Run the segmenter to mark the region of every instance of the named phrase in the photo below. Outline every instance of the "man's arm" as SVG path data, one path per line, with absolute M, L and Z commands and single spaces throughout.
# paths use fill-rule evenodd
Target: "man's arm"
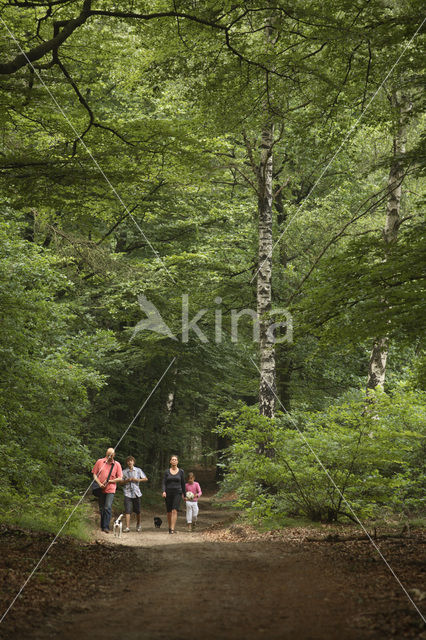
M 97 476 L 96 473 L 93 473 L 93 480 L 97 482 L 97 483 L 101 488 L 104 487 L 104 484 L 102 483 L 101 482 Z
M 103 460 L 97 460 L 92 470 L 93 478 L 93 479 L 101 488 L 105 486 L 105 483 L 102 483 L 100 479 L 98 478 L 97 474 L 102 467 L 103 466 L 102 464 Z

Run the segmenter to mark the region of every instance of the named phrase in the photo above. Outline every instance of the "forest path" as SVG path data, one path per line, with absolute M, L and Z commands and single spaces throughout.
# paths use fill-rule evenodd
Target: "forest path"
M 200 516 L 195 531 L 188 532 L 185 520 L 185 505 L 182 500 L 175 535 L 168 534 L 168 527 L 166 514 L 157 509 L 142 509 L 141 524 L 142 532 L 135 532 L 135 516 L 131 515 L 131 531 L 127 533 L 122 533 L 121 537 L 115 537 L 112 530 L 114 519 L 111 520 L 111 534 L 106 534 L 97 529 L 93 533 L 94 539 L 103 542 L 127 546 L 144 548 L 160 546 L 191 545 L 205 542 L 202 534 L 209 528 L 224 526 L 230 523 L 235 518 L 236 512 L 214 507 L 211 498 L 202 496 L 199 500 Z M 159 529 L 155 528 L 153 520 L 154 516 L 161 516 L 162 524 Z M 123 531 L 125 526 L 123 517 Z
M 152 518 L 155 512 L 143 513 L 141 534 L 135 531 L 135 523 L 132 515 L 132 532 L 118 538 L 98 531 L 95 535 L 99 545 L 106 550 L 114 548 L 128 556 L 127 546 L 132 548 L 132 557 L 125 567 L 115 563 L 105 565 L 105 581 L 96 590 L 99 595 L 82 605 L 71 601 L 59 616 L 50 616 L 45 627 L 39 629 L 31 636 L 40 640 L 60 636 L 62 640 L 91 639 L 100 636 L 105 640 L 122 637 L 131 640 L 184 639 L 225 640 L 250 638 L 312 640 L 389 638 L 389 628 L 382 631 L 371 616 L 371 607 L 364 592 L 365 580 L 357 583 L 356 573 L 350 576 L 325 555 L 306 543 L 282 541 L 228 542 L 219 540 L 224 522 L 229 526 L 234 514 L 227 510 L 213 507 L 210 499 L 204 497 L 200 502 L 199 526 L 196 533 L 187 532 L 183 511 L 179 513 L 177 535 L 168 534 L 166 518 L 161 514 L 163 521 L 162 529 L 155 529 Z
M 248 527 L 232 523 L 235 513 L 223 507 L 214 506 L 212 498 L 202 496 L 198 530 L 193 533 L 187 531 L 183 510 L 179 516 L 176 535 L 168 534 L 166 516 L 143 508 L 141 533 L 135 531 L 135 519 L 132 515 L 132 531 L 119 538 L 96 530 L 89 544 L 65 538 L 58 539 L 0 629 L 0 638 L 19 640 L 76 639 L 179 640 L 200 638 L 204 640 L 277 639 L 300 640 L 376 640 L 426 637 L 418 615 L 368 540 L 331 544 L 324 539 L 309 541 L 305 537 L 327 535 L 327 529 L 286 528 L 280 531 L 260 534 Z M 9 601 L 45 548 L 49 537 L 30 532 L 5 530 L 0 537 L 0 564 L 4 564 L 4 579 L 0 584 L 5 602 Z M 379 544 L 397 573 L 423 606 L 425 533 L 420 531 L 406 539 L 386 539 Z M 153 515 L 162 515 L 162 529 L 154 529 Z M 95 523 L 98 518 L 93 502 Z
M 181 639 L 199 638 L 216 640 L 241 638 L 348 639 L 373 638 L 358 628 L 353 631 L 347 621 L 356 613 L 357 599 L 346 592 L 343 579 L 319 557 L 310 557 L 307 551 L 278 543 L 208 542 L 202 534 L 208 529 L 220 531 L 221 525 L 232 520 L 233 512 L 213 507 L 209 498 L 201 498 L 198 531 L 189 533 L 181 510 L 179 516 L 176 536 L 168 534 L 166 518 L 161 514 L 163 523 L 160 529 L 154 529 L 151 512 L 142 519 L 142 533 L 137 533 L 132 515 L 132 531 L 119 538 L 99 532 L 95 536 L 102 544 L 132 547 L 135 552 L 133 567 L 123 575 L 118 566 L 104 568 L 111 577 L 111 589 L 101 588 L 102 599 L 82 613 L 72 611 L 58 620 L 62 640 L 95 638 L 100 634 L 103 639 L 124 638 L 128 640 L 145 639 Z M 52 624 L 47 631 L 36 634 L 36 638 L 52 637 Z

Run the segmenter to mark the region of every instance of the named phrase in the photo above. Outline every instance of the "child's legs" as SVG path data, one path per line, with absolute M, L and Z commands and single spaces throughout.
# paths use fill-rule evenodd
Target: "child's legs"
M 133 505 L 132 504 L 132 499 L 125 496 L 124 499 L 125 520 L 126 524 L 126 528 L 130 528 L 130 517 L 132 510 Z
M 188 501 L 186 501 L 186 520 L 188 524 L 192 523 L 192 502 Z
M 194 523 L 197 519 L 197 518 L 199 511 L 198 503 L 197 502 L 193 502 L 193 508 L 192 512 L 193 518 Z
M 137 497 L 132 499 L 133 505 L 133 511 L 136 515 L 137 522 L 137 526 L 140 526 L 141 518 L 141 501 L 140 497 Z

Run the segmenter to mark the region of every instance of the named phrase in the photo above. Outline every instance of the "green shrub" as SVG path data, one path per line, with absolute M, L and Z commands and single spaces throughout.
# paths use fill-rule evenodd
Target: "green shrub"
M 75 537 L 85 539 L 89 539 L 89 514 L 91 510 L 87 503 L 83 503 L 76 507 L 81 497 L 61 487 L 56 487 L 48 493 L 42 495 L 32 494 L 22 494 L 10 489 L 0 491 L 0 522 L 8 523 L 33 530 L 45 531 L 57 534 L 61 529 L 61 535 L 71 535 Z M 69 516 L 71 516 L 65 526 L 63 527 Z
M 278 415 L 273 421 L 259 415 L 256 408 L 243 406 L 237 411 L 223 413 L 216 432 L 230 439 L 232 443 L 227 453 L 224 489 L 237 491 L 238 506 L 244 508 L 251 519 L 258 520 L 268 517 L 304 515 L 313 521 L 332 522 L 343 516 L 353 519 L 370 517 L 391 511 L 407 513 L 420 512 L 424 506 L 424 493 L 425 393 L 399 390 L 390 396 L 378 391 L 367 405 L 363 392 L 353 399 L 331 406 L 323 412 L 301 412 L 290 415 Z M 264 449 L 272 451 L 270 456 L 258 452 Z

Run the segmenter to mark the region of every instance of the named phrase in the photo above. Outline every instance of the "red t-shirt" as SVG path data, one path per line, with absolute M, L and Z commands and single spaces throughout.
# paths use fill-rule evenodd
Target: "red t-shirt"
M 111 468 L 111 464 L 107 462 L 107 458 L 105 457 L 97 460 L 92 470 L 92 473 L 97 475 L 98 479 L 101 483 L 106 482 Z M 122 477 L 122 468 L 120 464 L 115 460 L 114 467 L 111 473 L 110 480 L 107 485 L 103 490 L 104 493 L 116 493 L 117 484 L 110 481 L 116 478 Z

